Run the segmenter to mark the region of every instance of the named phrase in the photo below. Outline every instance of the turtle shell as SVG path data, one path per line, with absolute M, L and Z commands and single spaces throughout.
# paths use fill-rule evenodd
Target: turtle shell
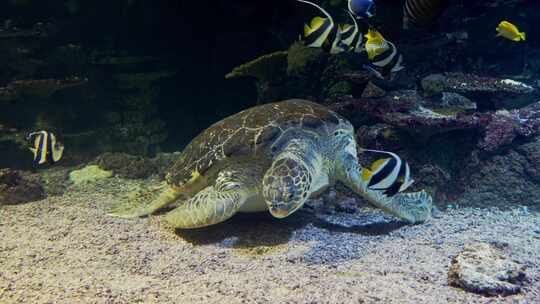
M 187 182 L 192 176 L 193 172 L 203 174 L 214 165 L 231 157 L 254 156 L 261 155 L 268 156 L 270 152 L 270 147 L 288 128 L 305 128 L 316 131 L 319 135 L 326 135 L 336 126 L 346 120 L 329 109 L 319 104 L 305 100 L 292 99 L 289 100 L 261 105 L 250 108 L 225 118 L 209 127 L 197 136 L 186 146 L 178 160 L 169 170 L 167 176 L 168 183 L 174 185 L 181 185 Z

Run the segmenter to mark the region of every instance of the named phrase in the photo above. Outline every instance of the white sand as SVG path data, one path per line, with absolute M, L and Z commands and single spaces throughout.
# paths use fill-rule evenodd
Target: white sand
M 461 209 L 444 212 L 441 217 L 423 225 L 405 226 L 371 208 L 362 208 L 363 213 L 347 214 L 325 214 L 306 207 L 293 216 L 280 221 L 265 215 L 236 217 L 226 223 L 198 231 L 175 233 L 160 216 L 129 221 L 107 217 L 106 211 L 120 195 L 138 182 L 112 178 L 91 185 L 72 187 L 65 195 L 23 205 L 2 207 L 0 215 L 0 303 L 338 303 L 515 303 L 540 303 L 540 215 L 520 209 L 505 212 L 494 209 Z M 451 258 L 462 249 L 464 244 L 473 241 L 505 243 L 512 258 L 527 266 L 531 283 L 526 286 L 521 294 L 504 298 L 483 297 L 448 286 L 446 277 Z M 338 223 L 334 225 L 324 222 L 321 218 Z

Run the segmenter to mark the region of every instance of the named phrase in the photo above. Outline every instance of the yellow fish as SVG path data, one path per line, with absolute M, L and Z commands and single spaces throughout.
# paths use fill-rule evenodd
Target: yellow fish
M 501 36 L 510 40 L 518 42 L 520 41 L 524 41 L 526 40 L 526 36 L 525 32 L 519 32 L 518 28 L 513 24 L 507 21 L 503 21 L 497 26 L 496 30 L 498 34 L 497 35 L 497 36 Z
M 377 56 L 387 51 L 390 47 L 388 43 L 384 38 L 376 29 L 370 28 L 364 36 L 367 40 L 366 39 L 365 47 L 368 54 L 368 59 L 373 60 Z

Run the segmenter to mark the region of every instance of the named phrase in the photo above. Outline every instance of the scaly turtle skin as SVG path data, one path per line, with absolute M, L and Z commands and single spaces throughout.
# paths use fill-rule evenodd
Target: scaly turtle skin
M 150 214 L 175 202 L 177 207 L 168 213 L 166 218 L 174 227 L 186 229 L 208 226 L 227 220 L 237 212 L 256 212 L 268 210 L 274 217 L 283 218 L 298 210 L 308 198 L 319 193 L 338 180 L 376 206 L 411 223 L 423 222 L 431 216 L 432 199 L 426 192 L 400 193 L 390 197 L 379 191 L 370 190 L 362 178 L 361 167 L 358 162 L 356 145 L 353 127 L 347 120 L 322 105 L 308 101 L 295 99 L 252 107 L 215 123 L 196 137 L 186 146 L 179 159 L 171 168 L 166 177 L 166 187 L 148 206 L 113 214 L 118 217 L 131 218 Z

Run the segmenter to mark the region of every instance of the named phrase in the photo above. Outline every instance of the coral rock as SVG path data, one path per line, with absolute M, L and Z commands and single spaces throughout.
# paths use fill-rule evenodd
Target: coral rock
M 26 80 L 20 80 L 9 83 L 6 87 L 0 88 L 0 102 L 14 101 L 23 98 L 45 98 L 49 97 L 54 93 L 62 89 L 78 86 L 86 84 L 89 80 L 76 77 L 73 77 L 60 80 L 56 79 Z
M 235 68 L 225 76 L 226 79 L 230 79 L 242 77 L 250 77 L 255 79 L 258 93 L 258 99 L 259 103 L 270 100 L 276 97 L 275 95 L 280 93 L 280 89 L 281 83 L 286 76 L 287 61 L 288 51 L 280 51 L 262 56 Z
M 360 146 L 383 150 L 385 149 L 394 151 L 402 147 L 402 135 L 400 131 L 396 128 L 387 124 L 383 124 L 379 123 L 371 126 L 361 126 L 356 130 L 357 141 Z
M 90 165 L 78 170 L 71 171 L 69 175 L 69 180 L 76 185 L 89 182 L 93 182 L 101 179 L 108 178 L 112 176 L 112 172 L 104 170 L 100 168 L 96 165 Z
M 456 112 L 462 112 L 470 110 L 477 110 L 477 104 L 461 94 L 448 92 L 443 92 L 434 96 L 429 97 L 424 100 L 423 106 L 424 106 L 433 110 L 436 112 L 443 112 L 447 113 Z
M 494 151 L 500 147 L 511 143 L 516 137 L 532 137 L 540 132 L 540 102 L 535 103 L 521 109 L 508 111 L 504 110 L 481 113 L 462 113 L 454 110 L 447 113 L 432 110 L 421 105 L 431 102 L 412 90 L 390 91 L 382 98 L 341 98 L 341 101 L 333 105 L 333 109 L 347 117 L 353 122 L 375 120 L 401 129 L 413 135 L 427 139 L 433 135 L 456 130 L 477 130 L 485 134 L 479 143 L 479 147 L 486 151 Z M 462 110 L 466 110 L 467 105 L 463 105 Z M 354 116 L 362 115 L 361 119 Z
M 502 253 L 501 250 L 491 245 L 483 243 L 476 243 L 465 246 L 467 247 L 453 259 L 448 274 L 448 281 L 450 285 L 460 287 L 468 291 L 480 294 L 491 295 L 507 295 L 519 293 L 521 288 L 518 284 L 524 280 L 526 276 L 524 270 L 526 268 L 511 260 Z
M 445 73 L 443 74 L 432 74 L 422 79 L 421 83 L 425 95 L 430 96 L 445 92 L 462 94 L 470 98 L 476 99 L 480 107 L 493 110 L 503 107 L 508 108 L 516 108 L 527 105 L 535 101 L 538 97 L 537 90 L 531 86 L 521 82 L 509 79 L 503 79 L 491 77 L 483 77 L 471 74 L 453 73 Z
M 24 174 L 23 172 L 10 169 L 0 169 L 0 205 L 5 204 L 19 204 L 44 199 L 46 196 L 45 192 L 38 177 Z
M 234 68 L 232 71 L 225 76 L 226 79 L 230 79 L 240 77 L 253 77 L 260 81 L 270 81 L 271 78 L 276 76 L 280 74 L 285 69 L 286 65 L 287 51 L 279 51 L 274 53 L 268 54 Z
M 535 159 L 540 158 L 540 137 L 535 141 L 509 149 L 500 154 L 488 155 L 479 158 L 476 152 L 471 157 L 460 162 L 462 166 L 459 171 L 454 171 L 453 181 L 458 187 L 459 193 L 452 203 L 463 205 L 485 207 L 497 207 L 505 210 L 516 205 L 523 205 L 535 208 L 540 205 L 540 184 L 538 180 L 540 176 L 539 166 Z M 448 190 L 446 184 L 442 191 Z
M 157 169 L 150 159 L 139 156 L 130 155 L 125 153 L 106 153 L 97 157 L 97 165 L 104 170 L 110 171 L 119 176 L 126 178 L 146 178 L 153 174 L 157 173 Z
M 485 126 L 485 134 L 484 138 L 479 144 L 480 148 L 487 151 L 493 151 L 501 146 L 509 144 L 517 137 L 530 137 L 540 133 L 540 101 L 527 107 L 517 110 L 508 111 L 504 110 L 497 111 L 486 118 L 483 123 Z
M 371 98 L 351 99 L 335 104 L 332 108 L 350 118 L 350 112 L 368 116 L 382 122 L 402 129 L 412 134 L 428 137 L 434 134 L 463 129 L 472 129 L 477 128 L 480 121 L 476 115 L 450 115 L 440 114 L 424 107 L 420 106 L 424 102 L 422 97 L 413 90 L 402 90 L 387 93 L 384 97 L 378 98 Z M 353 117 L 351 120 L 356 121 Z
M 318 74 L 326 64 L 328 57 L 321 49 L 307 47 L 300 43 L 295 43 L 290 48 L 287 54 L 287 75 L 295 77 L 304 77 L 311 78 L 314 74 Z
M 483 77 L 471 74 L 453 73 L 445 73 L 443 74 L 433 74 L 421 79 L 422 87 L 427 95 L 431 95 L 444 92 L 451 92 L 463 94 L 474 93 L 491 93 L 495 94 L 500 93 L 529 94 L 535 92 L 534 88 L 524 83 L 508 79 L 503 79 L 488 77 Z
M 361 96 L 363 98 L 372 98 L 383 97 L 386 93 L 386 91 L 372 83 L 373 82 L 369 82 L 366 87 L 365 87 Z

